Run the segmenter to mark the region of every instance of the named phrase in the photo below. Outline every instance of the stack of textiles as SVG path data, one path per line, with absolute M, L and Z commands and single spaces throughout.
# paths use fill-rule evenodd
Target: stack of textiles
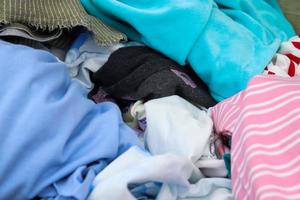
M 300 199 L 300 130 L 300 38 L 282 12 L 277 0 L 240 0 L 236 1 L 218 0 L 167 0 L 147 1 L 117 0 L 4 0 L 0 6 L 0 137 L 0 200 L 41 199 L 46 200 L 215 200 Z

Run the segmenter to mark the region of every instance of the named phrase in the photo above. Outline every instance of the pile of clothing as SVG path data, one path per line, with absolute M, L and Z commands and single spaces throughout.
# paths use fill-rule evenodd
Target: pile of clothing
M 300 38 L 282 12 L 276 0 L 242 0 L 238 1 L 216 0 L 169 0 L 147 1 L 115 0 L 36 0 L 26 1 L 4 0 L 0 6 L 0 137 L 0 200 L 42 199 L 47 200 L 155 200 L 217 199 L 221 200 L 300 199 L 300 77 Z

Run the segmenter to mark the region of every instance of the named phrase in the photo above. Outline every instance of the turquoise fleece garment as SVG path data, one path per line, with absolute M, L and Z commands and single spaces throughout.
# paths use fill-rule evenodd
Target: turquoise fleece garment
M 208 85 L 211 93 L 216 100 L 220 101 L 235 94 L 245 88 L 248 82 L 254 75 L 262 73 L 264 68 L 278 49 L 281 42 L 296 34 L 290 24 L 283 15 L 276 1 L 274 0 L 237 0 L 233 1 L 225 0 L 141 0 L 80 0 L 87 11 L 112 26 L 127 34 L 130 39 L 142 42 L 166 55 L 176 61 L 181 65 L 190 64 L 199 77 Z
M 54 56 L 47 52 L 19 45 L 14 45 L 0 41 L 0 78 L 1 82 L 0 93 L 0 200 L 18 200 L 31 199 L 37 195 L 44 199 L 67 200 L 85 200 L 91 190 L 93 179 L 106 165 L 130 147 L 139 143 L 137 136 L 122 120 L 120 112 L 117 106 L 111 103 L 95 104 L 86 97 L 87 91 L 79 82 L 70 80 L 66 66 L 57 60 Z

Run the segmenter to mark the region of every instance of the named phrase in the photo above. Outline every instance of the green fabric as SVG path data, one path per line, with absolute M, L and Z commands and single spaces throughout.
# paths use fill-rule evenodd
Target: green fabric
M 126 36 L 123 34 L 105 24 L 101 21 L 92 16 L 88 15 L 82 6 L 79 0 L 8 0 L 3 0 L 0 5 L 0 23 L 6 24 L 13 23 L 20 23 L 31 26 L 35 28 L 50 31 L 54 30 L 58 28 L 60 29 L 65 28 L 69 30 L 75 27 L 84 27 L 90 31 L 94 33 L 94 36 L 97 42 L 103 45 L 119 42 L 121 40 L 126 40 Z

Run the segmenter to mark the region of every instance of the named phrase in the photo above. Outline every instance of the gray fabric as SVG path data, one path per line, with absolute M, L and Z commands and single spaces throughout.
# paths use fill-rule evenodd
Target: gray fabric
M 48 32 L 49 31 L 35 31 L 29 28 L 29 27 L 22 24 L 16 23 L 12 24 L 8 24 L 1 27 L 0 28 L 0 35 L 1 37 L 6 36 L 12 36 L 24 38 L 40 42 L 46 42 L 57 39 L 62 35 L 63 31 L 62 29 L 56 29 L 52 31 Z
M 280 5 L 284 12 L 286 16 L 292 24 L 294 27 L 298 35 L 299 33 L 300 35 L 300 1 L 298 0 L 279 0 Z
M 91 97 L 97 94 L 97 90 L 102 88 L 109 94 L 118 100 L 126 100 L 133 101 L 142 99 L 146 101 L 153 99 L 174 95 L 178 95 L 198 106 L 202 106 L 207 108 L 215 105 L 216 103 L 209 93 L 206 86 L 198 77 L 185 67 L 179 65 L 173 61 L 159 53 L 147 47 L 141 46 L 134 46 L 130 47 L 124 47 L 117 50 L 111 54 L 107 62 L 96 72 L 92 76 L 92 82 L 96 85 L 92 92 L 88 95 Z

